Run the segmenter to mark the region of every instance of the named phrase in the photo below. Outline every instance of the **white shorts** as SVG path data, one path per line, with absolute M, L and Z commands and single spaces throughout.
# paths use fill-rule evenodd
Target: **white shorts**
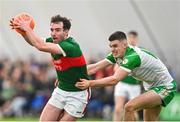
M 129 84 L 122 82 L 118 82 L 118 84 L 116 84 L 114 92 L 114 95 L 115 97 L 122 96 L 129 100 L 130 100 L 140 95 L 141 91 L 140 85 Z
M 78 91 L 74 92 L 70 91 L 70 92 L 62 90 L 57 87 L 58 88 L 55 88 L 50 99 L 49 99 L 48 103 L 60 109 L 63 109 L 71 115 L 75 117 L 79 118 L 83 117 L 89 100 L 91 95 L 90 90 L 91 89 L 89 89 L 82 91 Z

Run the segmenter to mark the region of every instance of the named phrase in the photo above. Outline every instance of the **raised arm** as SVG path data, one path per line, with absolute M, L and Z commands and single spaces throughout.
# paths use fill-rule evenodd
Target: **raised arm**
M 26 42 L 30 44 L 32 47 L 33 45 L 27 36 L 28 35 L 22 35 Z
M 88 75 L 91 75 L 97 72 L 97 71 L 102 69 L 111 64 L 110 62 L 109 62 L 105 59 L 102 60 L 94 64 L 89 64 L 87 67 Z
M 44 40 L 40 37 L 30 28 L 29 27 L 26 31 L 27 39 L 25 37 L 26 42 L 28 40 L 34 47 L 41 51 L 45 52 L 49 52 L 55 54 L 60 54 L 62 53 L 58 45 L 53 43 L 48 43 L 44 41 L 46 40 Z
M 19 28 L 20 29 L 24 31 L 25 31 L 26 35 L 22 35 L 26 41 L 27 42 L 31 45 L 38 49 L 39 50 L 45 52 L 49 52 L 55 54 L 60 54 L 62 53 L 58 45 L 53 43 L 47 43 L 39 36 L 28 26 L 26 22 L 20 20 L 17 22 L 16 20 L 15 22 L 13 18 L 10 22 L 11 22 L 10 27 L 11 25 L 13 29 Z

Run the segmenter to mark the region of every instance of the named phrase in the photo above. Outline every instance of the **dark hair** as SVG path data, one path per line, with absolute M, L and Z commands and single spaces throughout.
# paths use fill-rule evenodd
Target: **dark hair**
M 63 17 L 59 15 L 56 15 L 51 18 L 51 23 L 54 23 L 63 22 L 63 29 L 65 30 L 69 30 L 71 28 L 71 24 L 70 20 L 65 17 Z
M 114 33 L 110 35 L 109 40 L 110 41 L 119 40 L 120 41 L 128 39 L 126 38 L 126 34 L 125 33 L 120 31 L 118 31 L 114 32 Z
M 138 36 L 138 33 L 135 31 L 131 31 L 127 34 L 129 35 Z

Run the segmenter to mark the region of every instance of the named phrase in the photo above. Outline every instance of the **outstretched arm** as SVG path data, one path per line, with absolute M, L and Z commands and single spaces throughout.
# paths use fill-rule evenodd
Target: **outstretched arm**
M 39 50 L 44 52 L 48 52 L 56 54 L 60 54 L 62 53 L 60 49 L 56 44 L 52 43 L 47 43 L 40 37 L 28 26 L 26 22 L 19 20 L 20 21 L 16 21 L 13 19 L 11 20 L 10 21 L 10 26 L 14 29 L 16 29 L 17 28 L 22 30 L 25 31 L 26 35 L 22 35 L 26 41 L 27 42 L 31 45 L 38 49 Z
M 89 64 L 87 67 L 88 75 L 91 75 L 96 73 L 97 71 L 102 69 L 111 64 L 112 63 L 110 63 L 105 59 L 102 60 L 94 64 Z
M 33 45 L 27 36 L 28 35 L 22 35 L 26 42 L 30 44 L 32 47 Z
M 107 86 L 111 86 L 116 84 L 120 81 L 126 76 L 129 74 L 128 72 L 120 68 L 118 68 L 114 74 L 114 75 L 100 79 L 95 80 L 91 80 L 81 79 L 81 82 L 77 82 L 76 84 L 76 88 L 77 87 L 81 89 L 87 89 L 89 87 L 100 87 Z

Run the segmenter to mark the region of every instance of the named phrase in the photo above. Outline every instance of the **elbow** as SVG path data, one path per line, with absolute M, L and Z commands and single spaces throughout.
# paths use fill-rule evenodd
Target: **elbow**
M 34 45 L 36 46 L 34 47 L 40 51 L 43 51 L 43 47 L 38 45 Z
M 37 44 L 33 46 L 40 51 L 43 51 L 44 50 L 44 46 L 40 44 Z

